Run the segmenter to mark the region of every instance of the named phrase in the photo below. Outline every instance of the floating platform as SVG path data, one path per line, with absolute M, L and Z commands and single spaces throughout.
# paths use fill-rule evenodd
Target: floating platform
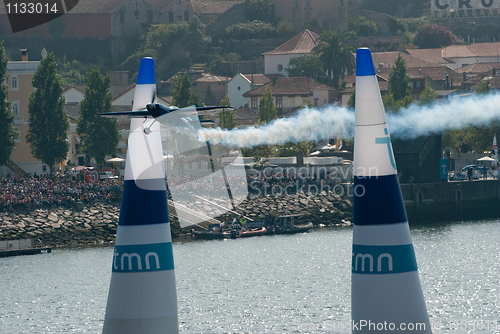
M 0 253 L 0 257 L 6 257 L 22 255 L 30 255 L 41 254 L 42 252 L 51 253 L 51 248 L 49 247 L 45 247 L 41 248 L 33 248 L 19 249 L 1 250 Z

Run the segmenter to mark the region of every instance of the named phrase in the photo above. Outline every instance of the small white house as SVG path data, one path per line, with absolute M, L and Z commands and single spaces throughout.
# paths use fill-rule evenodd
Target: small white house
M 271 81 L 273 77 L 276 77 L 276 75 L 255 74 L 243 74 L 239 73 L 229 81 L 227 85 L 228 97 L 230 98 L 231 106 L 235 108 L 239 108 L 244 106 L 249 103 L 248 99 L 242 96 L 243 94 L 251 90 L 266 84 Z
M 62 94 L 65 98 L 66 99 L 66 103 L 79 103 L 85 98 L 84 91 L 73 85 L 70 85 L 63 90 L 63 94 Z
M 279 74 L 284 76 L 288 76 L 285 69 L 288 67 L 289 61 L 292 58 L 302 56 L 309 56 L 312 49 L 317 45 L 316 41 L 319 35 L 307 29 L 295 36 L 274 50 L 264 53 L 265 70 L 265 74 Z

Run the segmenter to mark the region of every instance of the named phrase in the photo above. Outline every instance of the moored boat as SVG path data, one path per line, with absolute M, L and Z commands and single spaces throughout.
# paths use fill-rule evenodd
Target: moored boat
M 200 231 L 192 229 L 192 236 L 198 239 L 204 239 L 208 240 L 213 239 L 227 239 L 231 238 L 231 232 L 229 231 L 218 232 L 214 231 Z
M 241 231 L 240 233 L 240 237 L 247 237 L 258 236 L 263 235 L 267 233 L 267 228 L 263 226 L 259 227 L 261 228 L 256 228 L 248 230 Z

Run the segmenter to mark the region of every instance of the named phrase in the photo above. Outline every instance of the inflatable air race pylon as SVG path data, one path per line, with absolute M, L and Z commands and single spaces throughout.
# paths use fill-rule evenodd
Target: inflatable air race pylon
M 103 330 L 104 334 L 178 333 L 177 301 L 171 235 L 168 213 L 164 165 L 159 122 L 153 124 L 153 118 L 131 118 L 122 202 L 112 263 L 112 273 Z M 145 58 L 141 60 L 133 104 L 133 110 L 144 110 L 146 105 L 156 101 L 156 92 L 154 62 L 153 58 Z M 144 129 L 150 127 L 151 132 L 145 133 Z
M 353 333 L 432 333 L 417 269 L 417 264 L 402 196 L 397 175 L 397 171 L 386 119 L 370 49 L 361 48 L 357 50 L 356 69 L 355 120 L 354 155 L 354 217 L 352 263 L 352 325 Z

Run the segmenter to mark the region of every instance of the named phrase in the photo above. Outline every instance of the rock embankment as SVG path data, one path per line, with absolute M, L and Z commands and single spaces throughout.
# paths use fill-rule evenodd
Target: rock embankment
M 119 216 L 120 205 L 106 202 L 88 204 L 78 208 L 66 207 L 19 212 L 0 213 L 0 240 L 9 240 L 30 238 L 35 240 L 40 239 L 44 246 L 51 246 L 56 247 L 114 243 Z M 322 194 L 315 196 L 301 194 L 287 196 L 276 196 L 256 197 L 250 196 L 237 207 L 236 212 L 252 219 L 262 219 L 269 215 L 299 214 L 298 224 L 312 222 L 315 226 L 324 225 L 329 226 L 348 225 L 352 217 L 352 205 L 350 200 L 333 195 Z M 173 239 L 189 234 L 190 228 L 182 230 L 175 218 L 171 218 Z M 225 214 L 217 219 L 224 221 L 232 221 L 236 214 Z M 209 213 L 210 207 L 203 202 L 203 209 Z
M 0 240 L 31 239 L 35 240 L 34 245 L 39 246 L 36 240 L 40 239 L 44 246 L 51 246 L 55 247 L 66 246 L 86 245 L 113 242 L 115 239 L 116 230 L 119 216 L 119 206 L 107 203 L 94 203 L 93 205 L 85 206 L 80 210 L 68 207 L 54 208 L 49 210 L 45 209 L 39 209 L 29 212 L 22 212 L 0 213 Z
M 250 196 L 238 206 L 236 212 L 252 219 L 262 219 L 269 215 L 273 215 L 278 216 L 287 214 L 294 215 L 300 215 L 297 221 L 299 224 L 311 222 L 316 226 L 323 225 L 332 226 L 349 224 L 352 219 L 352 202 L 348 199 L 344 199 L 336 195 L 327 195 L 325 192 L 315 196 L 311 196 L 301 193 L 287 196 L 268 196 L 264 197 Z M 235 215 L 224 215 L 219 218 L 225 221 L 231 220 Z

